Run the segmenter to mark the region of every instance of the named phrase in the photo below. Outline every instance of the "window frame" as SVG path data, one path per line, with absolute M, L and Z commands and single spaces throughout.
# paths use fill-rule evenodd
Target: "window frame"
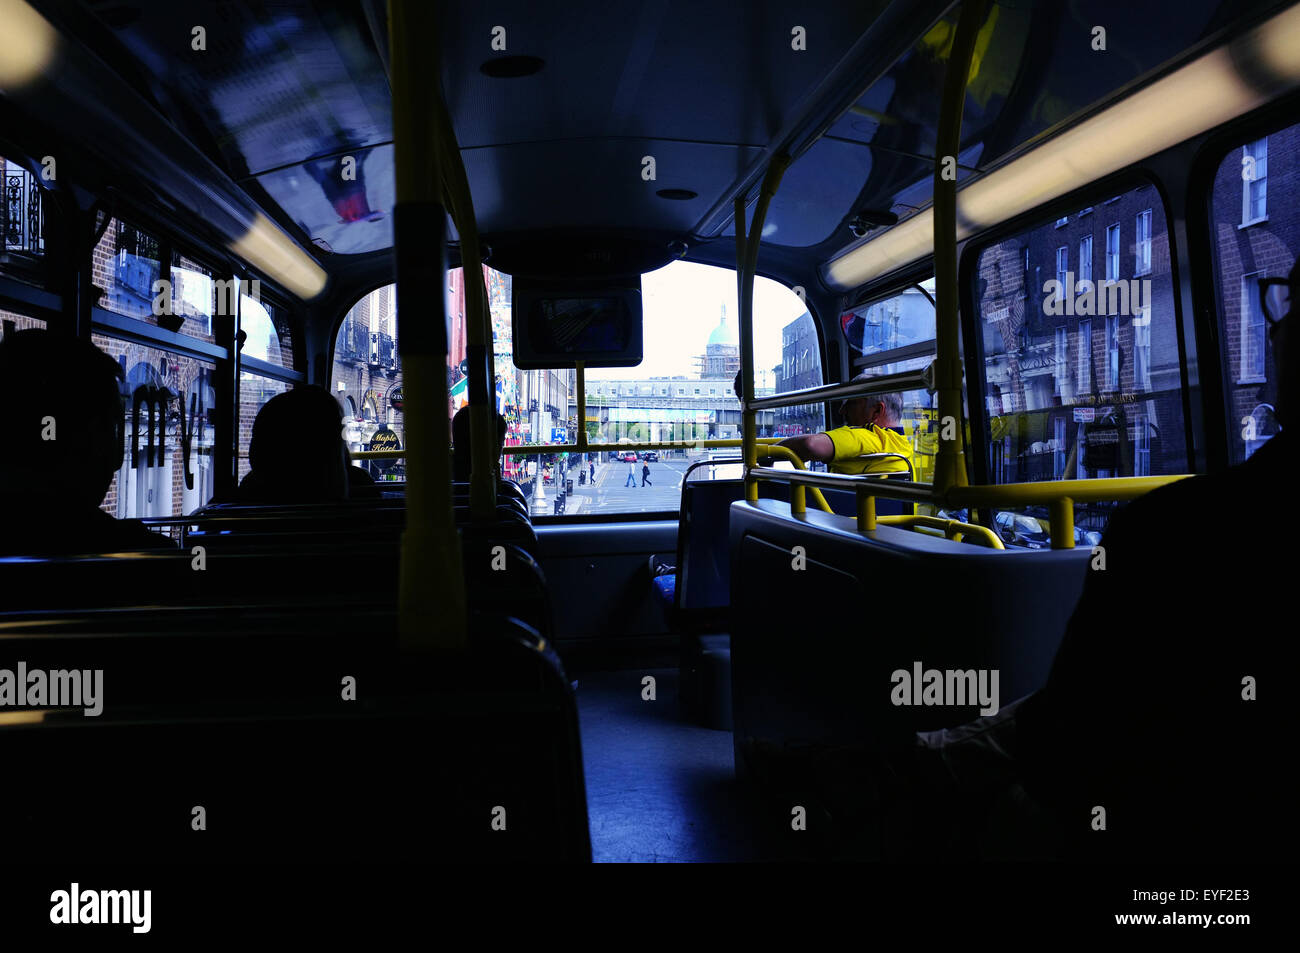
M 1153 208 L 1148 208 L 1138 213 L 1135 219 L 1135 228 L 1136 232 L 1134 249 L 1135 277 L 1150 275 L 1152 271 L 1153 217 Z
M 1121 223 L 1116 222 L 1106 227 L 1106 258 L 1105 281 L 1116 281 L 1120 280 L 1122 253 L 1122 232 Z M 1111 251 L 1111 235 L 1115 235 L 1115 251 Z
M 1093 389 L 1093 379 L 1091 363 L 1092 343 L 1092 317 L 1085 317 L 1079 321 L 1076 330 L 1076 338 L 1078 345 L 1076 376 L 1076 394 L 1091 394 Z
M 1105 381 L 1102 393 L 1117 393 L 1121 388 L 1119 360 L 1122 351 L 1119 341 L 1119 315 L 1107 315 L 1104 327 L 1106 360 L 1105 365 Z
M 1264 276 L 1264 271 L 1244 272 L 1241 279 L 1241 308 L 1239 320 L 1239 339 L 1240 353 L 1234 381 L 1236 385 L 1250 385 L 1266 383 L 1268 377 L 1267 354 L 1267 320 L 1264 316 L 1258 293 L 1258 279 Z M 1258 351 L 1261 366 L 1259 370 L 1247 369 L 1245 359 L 1251 350 L 1248 346 L 1247 336 L 1254 330 L 1258 330 L 1260 339 Z M 1257 324 L 1253 319 L 1258 316 Z
M 1268 221 L 1267 197 L 1268 161 L 1268 133 L 1258 139 L 1248 141 L 1242 145 L 1243 169 L 1245 165 L 1244 159 L 1248 156 L 1253 160 L 1256 174 L 1251 178 L 1242 177 L 1243 192 L 1242 213 L 1239 229 L 1245 228 Z M 1258 184 L 1262 186 L 1263 213 L 1258 216 L 1252 215 L 1252 202 L 1251 187 Z M 1263 176 L 1258 175 L 1260 160 L 1259 154 L 1249 150 L 1262 143 L 1263 145 L 1263 160 L 1264 172 Z

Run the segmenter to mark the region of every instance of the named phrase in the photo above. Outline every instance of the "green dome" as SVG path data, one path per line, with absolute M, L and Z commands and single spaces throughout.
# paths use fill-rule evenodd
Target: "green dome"
M 707 341 L 709 348 L 716 345 L 731 346 L 739 346 L 735 330 L 728 324 L 724 310 L 721 322 L 711 333 Z

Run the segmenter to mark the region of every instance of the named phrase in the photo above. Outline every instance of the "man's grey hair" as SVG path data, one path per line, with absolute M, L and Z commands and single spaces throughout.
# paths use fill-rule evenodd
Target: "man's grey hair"
M 887 392 L 889 393 L 872 394 L 864 396 L 869 406 L 877 401 L 883 403 L 887 416 L 891 421 L 898 422 L 902 420 L 904 409 L 903 398 L 901 392 Z M 869 371 L 865 371 L 855 376 L 854 381 L 868 380 L 875 376 Z
M 901 421 L 903 414 L 903 401 L 902 394 L 898 392 L 890 392 L 867 398 L 871 400 L 878 400 L 883 403 L 888 419 L 894 422 Z

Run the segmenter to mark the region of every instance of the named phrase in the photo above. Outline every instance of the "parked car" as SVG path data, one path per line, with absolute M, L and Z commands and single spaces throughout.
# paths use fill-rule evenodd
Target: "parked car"
M 637 458 L 636 452 L 632 451 L 626 451 L 621 454 L 620 459 L 623 462 L 636 462 Z
M 1008 511 L 998 512 L 995 518 L 995 525 L 1004 543 L 1024 546 L 1031 549 L 1041 549 L 1050 548 L 1050 526 L 1045 519 Z M 1074 541 L 1076 546 L 1094 546 L 1100 543 L 1102 533 L 1083 530 L 1074 526 Z
M 653 450 L 644 452 L 644 460 L 647 462 L 658 462 L 659 459 L 658 452 Z

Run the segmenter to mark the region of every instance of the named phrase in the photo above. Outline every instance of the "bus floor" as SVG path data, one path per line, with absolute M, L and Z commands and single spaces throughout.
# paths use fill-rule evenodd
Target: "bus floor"
M 792 831 L 790 806 L 763 802 L 734 777 L 732 732 L 702 728 L 683 717 L 677 698 L 678 669 L 642 668 L 633 670 L 584 672 L 576 676 L 593 860 L 597 862 L 732 862 L 812 859 L 809 835 Z M 644 699 L 646 676 L 654 677 L 655 700 Z

